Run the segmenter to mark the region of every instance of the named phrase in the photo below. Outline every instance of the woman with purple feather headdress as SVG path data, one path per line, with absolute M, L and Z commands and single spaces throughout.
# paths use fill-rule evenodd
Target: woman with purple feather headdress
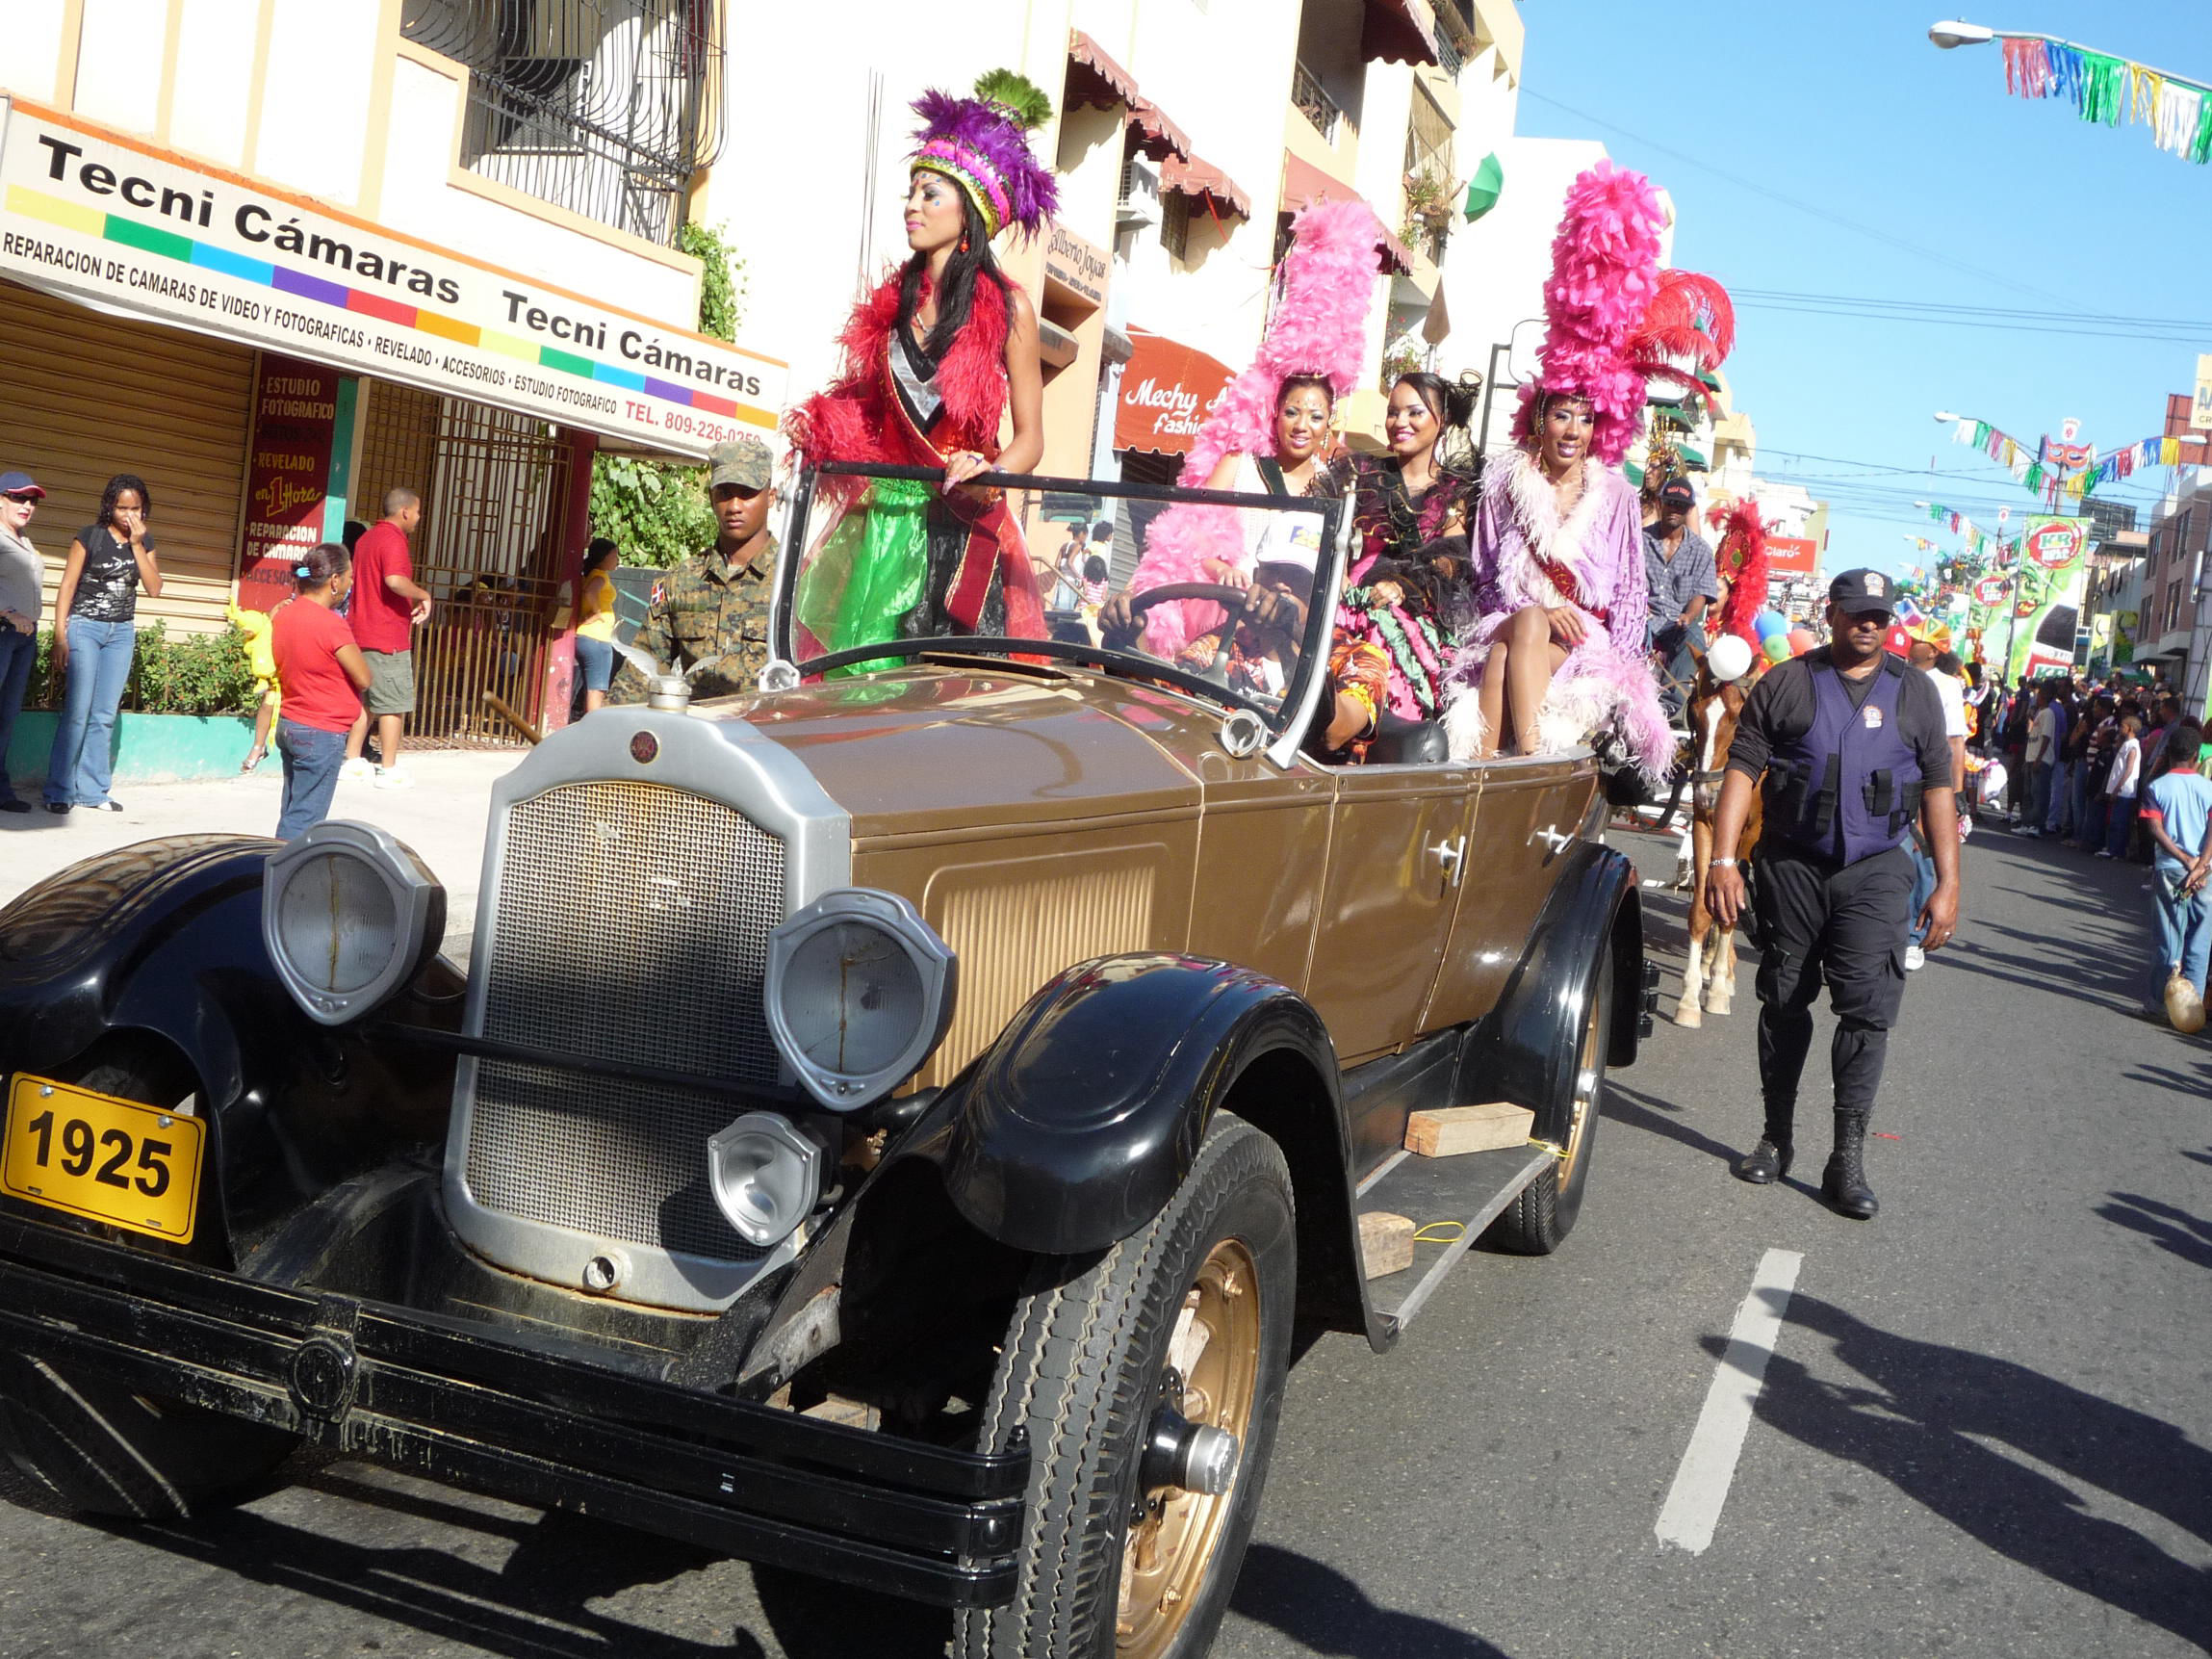
M 941 484 L 842 477 L 823 480 L 830 520 L 804 557 L 793 610 L 802 660 L 898 638 L 936 635 L 1046 636 L 1042 603 L 1023 536 L 998 490 L 969 481 L 987 471 L 1027 473 L 1042 455 L 1042 385 L 1037 311 L 1026 294 L 1000 271 L 990 243 L 1008 228 L 1033 236 L 1058 205 L 1055 180 L 1031 153 L 1026 131 L 1050 117 L 1050 99 L 1023 77 L 999 69 L 980 78 L 972 98 L 929 91 L 913 105 L 920 120 L 904 217 L 911 257 L 858 305 L 842 336 L 843 365 L 838 380 L 787 414 L 784 429 L 804 462 L 867 462 L 943 469 Z

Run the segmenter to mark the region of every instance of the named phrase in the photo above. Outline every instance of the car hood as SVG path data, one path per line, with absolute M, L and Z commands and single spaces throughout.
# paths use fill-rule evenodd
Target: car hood
M 855 841 L 1121 818 L 1134 815 L 1195 815 L 1200 804 L 1207 753 L 1219 756 L 1220 713 L 1174 695 L 1106 677 L 1049 669 L 1010 670 L 979 665 L 931 664 L 704 706 L 697 712 L 708 718 L 740 718 L 797 756 L 852 818 Z

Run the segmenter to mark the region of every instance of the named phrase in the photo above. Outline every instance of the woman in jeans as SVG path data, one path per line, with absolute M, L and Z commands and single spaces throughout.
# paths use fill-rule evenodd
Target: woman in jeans
M 370 686 L 370 669 L 346 621 L 335 612 L 352 589 L 351 557 L 342 544 L 324 543 L 312 550 L 294 566 L 296 596 L 277 608 L 271 618 L 271 645 L 282 700 L 276 726 L 276 746 L 283 761 L 284 790 L 276 839 L 295 840 L 326 817 L 345 759 L 348 734 L 362 711 L 361 694 Z
M 576 631 L 576 661 L 582 687 L 584 713 L 588 714 L 605 704 L 615 663 L 616 594 L 611 575 L 619 564 L 617 544 L 603 537 L 591 541 L 584 561 L 579 618 Z
M 141 583 L 150 596 L 159 596 L 163 587 L 154 540 L 147 527 L 152 509 L 149 489 L 141 478 L 121 473 L 108 481 L 95 522 L 80 531 L 70 546 L 58 592 L 54 663 L 66 678 L 64 705 L 49 757 L 43 799 L 49 813 L 65 814 L 75 805 L 119 813 L 124 809 L 108 794 L 112 776 L 111 737 L 133 661 L 137 591 Z

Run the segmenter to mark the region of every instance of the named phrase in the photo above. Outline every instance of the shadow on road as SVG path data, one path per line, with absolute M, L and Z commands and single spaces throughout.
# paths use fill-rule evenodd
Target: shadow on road
M 1424 1617 L 1377 1606 L 1356 1583 L 1339 1571 L 1298 1553 L 1263 1542 L 1250 1545 L 1230 1605 L 1237 1614 L 1279 1631 L 1314 1654 L 1352 1659 L 1509 1659 L 1504 1651 L 1487 1641 Z
M 2201 1267 L 2212 1268 L 2212 1224 L 2173 1205 L 2135 1194 L 2116 1192 L 2109 1195 L 2112 1201 L 2095 1210 L 2099 1217 L 2150 1238 L 2166 1251 Z
M 556 1514 L 512 1524 L 473 1511 L 342 1482 L 330 1486 L 348 1499 L 517 1540 L 517 1548 L 502 1568 L 483 1568 L 441 1547 L 358 1545 L 242 1510 L 202 1516 L 188 1525 L 111 1526 L 116 1537 L 154 1546 L 247 1581 L 300 1594 L 508 1659 L 760 1659 L 766 1651 L 757 1638 L 741 1630 L 708 1643 L 675 1637 L 591 1611 L 584 1603 L 621 1590 L 663 1582 L 717 1559 L 705 1551 L 604 1523 Z
M 2212 1644 L 2212 1583 L 2204 1570 L 2172 1556 L 2136 1529 L 2090 1512 L 2095 1502 L 2044 1469 L 2148 1512 L 2203 1543 L 2212 1544 L 2212 1456 L 2172 1425 L 2055 1381 L 2019 1364 L 1961 1349 L 1905 1338 L 1874 1328 L 1829 1303 L 1800 1294 L 1788 1305 L 1788 1325 L 1830 1337 L 1837 1359 L 1870 1381 L 1870 1387 L 1843 1387 L 1815 1378 L 1803 1363 L 1776 1355 L 1757 1407 L 1760 1419 L 1820 1452 L 1865 1466 L 1986 1546 L 2060 1583 L 2198 1645 Z
M 1699 1131 L 1681 1119 L 1682 1108 L 1622 1085 L 1616 1080 L 1608 1078 L 1603 1110 L 1605 1117 L 1671 1139 L 1728 1165 L 1743 1154 L 1757 1139 L 1762 1123 L 1756 1103 L 1747 1109 L 1746 1138 L 1742 1147 L 1732 1147 Z

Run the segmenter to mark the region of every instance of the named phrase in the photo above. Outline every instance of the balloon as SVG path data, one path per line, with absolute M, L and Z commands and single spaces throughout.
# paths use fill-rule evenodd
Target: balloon
M 1801 655 L 1815 646 L 1817 641 L 1812 632 L 1802 627 L 1791 628 L 1787 636 L 1791 649 L 1791 656 Z
M 1769 661 L 1775 662 L 1787 661 L 1791 656 L 1789 641 L 1785 634 L 1775 634 L 1767 636 L 1762 642 L 1762 650 Z
M 1788 626 L 1788 620 L 1781 613 L 1769 610 L 1757 613 L 1754 619 L 1754 629 L 1762 641 L 1769 636 L 1778 633 L 1787 633 Z
M 1726 683 L 1738 679 L 1750 670 L 1754 660 L 1750 645 L 1738 635 L 1730 633 L 1714 640 L 1707 653 L 1707 667 L 1717 682 Z

